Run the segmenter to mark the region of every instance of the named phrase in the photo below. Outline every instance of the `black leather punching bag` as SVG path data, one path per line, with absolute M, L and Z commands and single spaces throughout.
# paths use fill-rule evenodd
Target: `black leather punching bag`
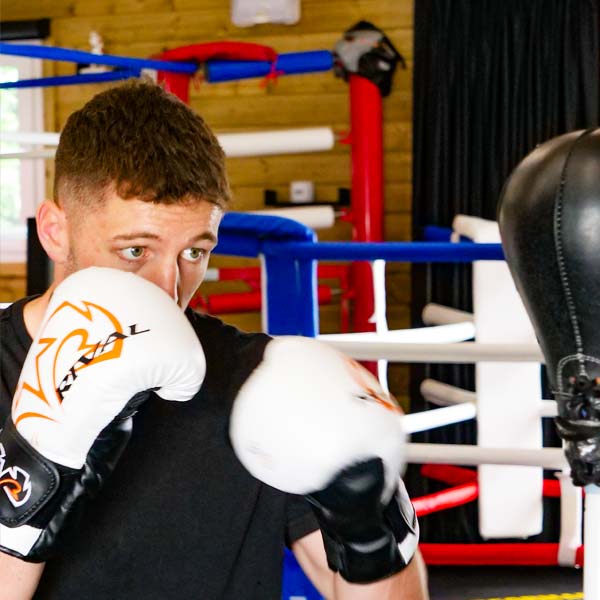
M 506 182 L 501 195 L 498 218 L 505 255 L 514 280 L 535 329 L 546 363 L 553 393 L 558 405 L 557 430 L 563 440 L 575 485 L 600 484 L 600 128 L 563 134 L 540 145 L 517 166 Z

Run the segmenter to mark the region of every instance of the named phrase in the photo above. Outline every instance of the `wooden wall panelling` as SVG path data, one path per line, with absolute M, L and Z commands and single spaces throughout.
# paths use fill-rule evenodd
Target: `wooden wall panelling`
M 26 292 L 26 273 L 24 264 L 4 263 L 0 263 L 0 302 L 12 302 L 24 296 Z

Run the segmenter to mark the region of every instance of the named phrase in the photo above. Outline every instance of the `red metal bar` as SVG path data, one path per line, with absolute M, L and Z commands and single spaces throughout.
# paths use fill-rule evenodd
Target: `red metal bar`
M 237 280 L 255 282 L 260 282 L 260 267 L 224 267 L 218 269 L 218 281 L 230 281 Z
M 418 516 L 420 517 L 435 512 L 451 508 L 462 505 L 477 499 L 478 495 L 478 486 L 476 482 L 471 482 L 460 485 L 435 493 L 413 499 L 412 502 Z
M 426 464 L 421 467 L 421 475 L 452 485 L 458 485 L 473 482 L 477 480 L 477 470 L 469 469 L 452 465 L 436 464 Z
M 325 264 L 323 265 L 318 265 L 317 270 L 317 277 L 326 279 L 327 278 L 344 280 L 347 278 L 349 269 L 348 265 L 329 265 Z
M 262 295 L 260 291 L 256 290 L 254 291 L 212 294 L 205 297 L 199 296 L 195 296 L 190 304 L 193 309 L 201 309 L 212 315 L 259 311 L 261 307 L 262 299 Z M 332 290 L 327 286 L 318 286 L 318 294 L 319 304 L 323 305 L 331 303 L 332 297 Z
M 196 310 L 201 310 L 213 315 L 260 311 L 262 301 L 260 289 L 260 283 L 261 275 L 259 267 L 225 267 L 218 269 L 218 281 L 244 281 L 251 289 L 245 292 L 220 293 L 207 295 L 196 294 L 190 303 L 190 307 Z M 319 277 L 325 279 L 339 279 L 341 310 L 341 332 L 347 332 L 347 317 L 345 313 L 349 283 L 349 265 L 319 265 L 317 271 Z M 330 286 L 318 285 L 318 299 L 320 305 L 330 304 L 334 293 Z
M 472 544 L 432 544 L 424 543 L 419 545 L 425 562 L 430 565 L 506 565 L 553 566 L 558 564 L 558 543 L 506 543 Z M 583 559 L 584 549 L 582 545 L 576 552 L 576 566 L 583 566 Z
M 561 494 L 560 486 L 560 482 L 557 480 L 545 479 L 543 482 L 543 497 L 551 497 L 560 498 Z
M 383 241 L 383 138 L 382 99 L 378 87 L 370 81 L 358 75 L 351 75 L 349 80 L 350 96 L 352 183 L 352 211 L 354 239 L 358 241 Z
M 218 269 L 218 281 L 229 281 L 233 280 L 250 281 L 260 281 L 261 276 L 260 267 L 222 267 Z M 318 265 L 317 272 L 319 278 L 342 279 L 347 277 L 349 267 L 345 265 Z
M 383 139 L 382 100 L 380 91 L 374 83 L 358 75 L 351 75 L 349 79 L 351 132 L 352 190 L 352 220 L 354 241 L 383 241 Z M 352 289 L 354 293 L 354 302 L 352 322 L 354 331 L 375 331 L 375 325 L 371 321 L 374 311 L 372 271 L 370 264 L 366 262 L 357 262 L 352 264 Z
M 475 470 L 449 465 L 428 464 L 421 467 L 421 475 L 433 479 L 452 485 L 457 485 L 465 483 L 472 482 L 477 480 L 477 473 Z M 558 480 L 550 479 L 545 479 L 543 483 L 543 495 L 546 497 L 560 497 L 560 484 Z

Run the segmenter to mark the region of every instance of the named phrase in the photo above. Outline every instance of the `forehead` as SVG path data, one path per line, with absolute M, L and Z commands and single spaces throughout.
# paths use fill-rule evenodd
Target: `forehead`
M 95 235 L 110 236 L 131 236 L 139 233 L 146 237 L 168 240 L 187 239 L 210 233 L 216 239 L 218 227 L 224 211 L 218 205 L 201 199 L 172 204 L 155 203 L 140 200 L 135 198 L 124 200 L 115 193 L 108 193 L 104 200 L 88 212 L 79 225 Z

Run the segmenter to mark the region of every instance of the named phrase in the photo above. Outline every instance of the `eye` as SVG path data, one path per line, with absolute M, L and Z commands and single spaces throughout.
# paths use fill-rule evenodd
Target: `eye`
M 207 253 L 204 249 L 196 247 L 187 248 L 181 252 L 181 256 L 186 260 L 192 262 L 197 262 L 203 258 Z
M 122 258 L 132 261 L 136 261 L 143 258 L 145 251 L 144 247 L 134 246 L 135 247 L 130 247 L 119 250 L 119 253 Z

